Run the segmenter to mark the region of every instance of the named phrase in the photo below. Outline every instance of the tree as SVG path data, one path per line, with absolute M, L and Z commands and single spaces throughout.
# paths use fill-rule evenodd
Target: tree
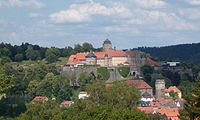
M 39 81 L 37 80 L 34 80 L 30 81 L 27 88 L 28 94 L 32 97 L 36 96 L 37 89 L 39 85 Z
M 153 82 L 151 77 L 152 73 L 153 75 L 154 69 L 153 67 L 148 65 L 143 65 L 145 66 L 141 67 L 141 72 L 143 73 L 145 82 L 146 82 L 150 85 L 153 86 Z
M 4 70 L 1 68 L 0 71 L 0 96 L 3 94 L 7 93 L 13 86 L 12 81 L 12 77 L 5 74 Z
M 63 80 L 57 79 L 59 78 L 52 73 L 47 73 L 46 77 L 45 75 L 44 81 L 43 79 L 39 84 L 40 85 L 37 85 L 37 81 L 33 81 L 35 82 L 36 82 L 35 85 L 31 82 L 30 81 L 29 86 L 28 88 L 30 89 L 28 89 L 30 93 L 34 96 L 35 95 L 41 95 L 46 96 L 50 98 L 52 97 L 56 97 L 59 101 L 66 99 L 71 99 L 72 93 L 72 88 L 70 86 L 68 81 L 67 80 Z
M 172 90 L 172 91 L 169 92 L 170 97 L 174 99 L 176 99 L 178 97 L 178 93 Z
M 55 48 L 51 48 L 47 49 L 47 50 L 45 54 L 46 60 L 48 63 L 52 63 L 57 61 L 60 55 L 60 53 L 59 49 Z
M 42 80 L 37 88 L 36 96 L 37 95 L 41 95 L 45 96 L 50 97 L 54 96 L 56 83 L 57 81 L 57 77 L 53 75 L 55 74 L 51 73 L 47 73 L 47 74 L 44 79 L 45 80 Z
M 144 115 L 146 114 L 136 109 L 130 109 L 123 107 L 118 108 L 114 108 L 110 105 L 101 105 L 99 106 L 95 106 L 79 111 L 78 110 L 73 108 L 68 110 L 69 111 L 64 112 L 59 115 L 58 115 L 53 119 L 68 120 L 148 120 L 148 116 Z
M 6 56 L 2 56 L 0 59 L 0 64 L 4 65 L 5 64 L 11 62 L 11 59 L 10 58 Z
M 149 119 L 152 120 L 168 120 L 167 116 L 163 115 L 159 114 L 161 113 L 156 113 L 154 114 L 148 114 Z
M 59 105 L 55 102 L 57 101 L 53 101 L 49 100 L 50 101 L 45 102 L 41 104 L 42 103 L 34 103 L 36 104 L 29 103 L 27 106 L 27 111 L 19 116 L 17 119 L 18 120 L 47 120 L 54 119 L 52 118 L 60 112 Z
M 197 81 L 194 88 L 190 94 L 185 98 L 187 102 L 185 104 L 184 110 L 182 110 L 180 116 L 181 118 L 185 117 L 191 119 L 191 120 L 200 119 L 200 111 L 199 113 L 200 109 L 200 76 L 199 78 L 198 76 Z
M 96 81 L 92 84 L 87 86 L 86 90 L 91 94 L 89 98 L 87 99 L 91 102 L 88 103 L 91 103 L 99 105 L 111 105 L 114 107 L 124 107 L 131 108 L 135 107 L 140 97 L 139 91 L 134 87 L 129 85 L 124 82 L 114 82 L 112 85 L 112 87 L 106 88 L 104 83 L 101 81 Z
M 35 60 L 37 56 L 36 57 L 36 52 L 33 48 L 32 45 L 29 45 L 26 51 L 25 50 L 26 54 L 26 58 L 30 60 Z
M 15 57 L 15 61 L 17 61 L 18 62 L 23 60 L 24 58 L 23 54 L 16 54 Z
M 191 93 L 194 88 L 193 87 L 195 86 L 195 82 L 190 82 L 186 80 L 182 80 L 184 81 L 181 81 L 180 85 L 178 87 L 181 91 L 184 98 L 189 94 Z
M 77 52 L 83 52 L 82 47 L 80 44 L 75 44 L 74 47 L 74 51 Z
M 86 42 L 82 44 L 82 48 L 84 52 L 89 52 L 87 51 L 93 50 L 93 48 L 92 44 Z
M 79 81 L 80 85 L 83 86 L 92 82 L 92 80 L 94 80 L 95 79 L 93 75 L 89 73 L 85 72 L 84 72 L 80 74 Z
M 64 57 L 70 56 L 70 55 L 75 53 L 72 47 L 69 46 L 65 48 L 62 50 L 61 56 Z
M 6 56 L 10 58 L 11 56 L 11 52 L 8 48 L 4 47 L 0 49 L 0 56 Z

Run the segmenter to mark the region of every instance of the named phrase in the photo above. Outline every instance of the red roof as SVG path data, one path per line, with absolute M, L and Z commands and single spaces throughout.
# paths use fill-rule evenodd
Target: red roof
M 126 57 L 131 56 L 133 57 L 137 55 L 137 52 L 135 51 L 131 51 L 115 50 L 108 50 L 110 51 L 102 52 L 94 52 L 94 53 L 98 60 L 99 59 L 104 59 L 105 55 L 108 55 L 108 58 L 117 57 Z M 84 52 L 82 53 L 78 53 L 74 55 L 71 55 L 67 64 L 71 64 L 71 62 L 75 63 L 75 61 L 83 61 L 85 60 L 88 53 L 89 52 Z
M 163 108 L 160 108 L 158 112 L 163 115 L 165 115 L 169 118 L 168 119 L 172 118 L 176 118 L 176 120 L 179 120 L 178 115 L 179 117 L 179 109 L 177 108 L 165 107 L 161 107 Z
M 161 105 L 157 102 L 150 102 L 150 106 L 153 107 L 160 107 Z
M 137 57 L 140 53 L 137 51 L 131 51 L 115 50 L 108 50 L 110 51 L 102 52 L 94 52 L 94 54 L 97 58 L 98 59 L 104 59 L 105 57 L 106 54 L 110 60 L 113 57 Z M 86 64 L 81 61 L 85 61 L 86 57 L 88 54 L 88 52 L 81 52 L 83 53 L 78 53 L 74 55 L 71 55 L 67 63 L 68 64 Z M 154 61 L 149 58 L 147 58 L 147 64 L 151 65 L 152 66 L 159 66 L 159 64 L 158 64 Z M 77 62 L 81 62 L 82 63 L 77 63 Z
M 48 98 L 45 96 L 37 96 L 31 101 L 34 102 L 41 102 L 48 101 Z
M 178 108 L 164 107 L 160 107 L 156 108 L 152 107 L 138 107 L 136 108 L 148 114 L 150 113 L 151 114 L 154 112 L 159 113 L 163 115 L 166 115 L 168 119 L 173 119 L 176 118 L 174 119 L 179 120 L 178 115 L 179 117 L 179 109 Z
M 149 85 L 143 80 L 127 80 L 126 83 L 129 83 L 127 84 L 132 85 L 139 89 L 151 89 L 153 88 Z
M 102 52 L 97 52 L 93 53 L 97 56 L 97 59 L 104 59 L 105 55 L 108 55 L 108 58 L 117 57 L 126 57 L 127 55 L 125 51 L 119 50 L 108 50 L 110 51 Z
M 152 66 L 159 67 L 160 65 L 151 59 L 149 58 L 147 58 L 147 64 Z
M 168 92 L 174 91 L 178 93 L 182 93 L 181 92 L 176 86 L 171 86 L 167 89 L 166 87 L 165 92 L 170 93 Z
M 61 104 L 62 105 L 70 105 L 74 103 L 73 101 L 64 100 Z
M 73 61 L 68 61 L 67 64 L 71 65 L 84 64 L 85 64 L 85 62 L 77 61 L 79 60 L 75 60 Z
M 60 105 L 60 107 L 68 107 L 72 105 L 73 104 L 75 103 L 72 101 L 64 100 Z
M 152 114 L 154 112 L 154 108 L 152 107 L 138 107 L 136 108 L 148 114 Z

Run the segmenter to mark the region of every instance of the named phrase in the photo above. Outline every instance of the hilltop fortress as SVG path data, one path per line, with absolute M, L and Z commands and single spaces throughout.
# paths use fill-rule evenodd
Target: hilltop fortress
M 70 57 L 68 61 L 65 65 L 65 66 L 76 67 L 80 65 L 99 65 L 105 67 L 111 67 L 124 66 L 128 66 L 136 68 L 139 68 L 146 64 L 153 66 L 155 66 L 157 65 L 154 61 L 147 57 L 143 54 L 138 51 L 126 51 L 113 49 L 112 44 L 110 40 L 106 39 L 103 43 L 103 51 L 101 52 L 95 52 L 91 51 L 79 53 L 70 56 Z

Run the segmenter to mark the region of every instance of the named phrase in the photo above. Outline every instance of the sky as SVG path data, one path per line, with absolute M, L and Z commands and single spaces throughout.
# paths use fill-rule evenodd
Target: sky
M 50 47 L 53 46 L 57 47 L 74 46 L 74 44 L 81 44 L 85 42 L 92 43 L 94 47 L 101 47 L 104 40 L 107 38 L 112 41 L 113 45 L 120 49 L 131 48 L 146 46 L 152 47 L 157 46 L 163 46 L 190 43 L 196 43 L 200 42 L 200 0 L 0 0 L 0 42 L 10 43 L 14 45 L 19 45 L 24 42 Z

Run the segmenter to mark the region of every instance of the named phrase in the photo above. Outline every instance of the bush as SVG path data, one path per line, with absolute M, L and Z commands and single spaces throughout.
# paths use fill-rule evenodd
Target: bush
M 16 54 L 15 57 L 15 61 L 19 62 L 23 60 L 24 58 L 23 54 Z
M 13 61 L 9 58 L 10 57 L 5 56 L 2 56 L 0 59 L 0 64 L 3 64 L 8 63 Z
M 106 68 L 108 67 L 101 67 L 97 68 L 97 78 L 101 80 L 108 80 L 110 76 L 110 73 L 108 69 Z
M 118 71 L 122 77 L 123 76 L 125 78 L 129 75 L 130 71 L 130 67 L 120 67 L 119 66 Z

